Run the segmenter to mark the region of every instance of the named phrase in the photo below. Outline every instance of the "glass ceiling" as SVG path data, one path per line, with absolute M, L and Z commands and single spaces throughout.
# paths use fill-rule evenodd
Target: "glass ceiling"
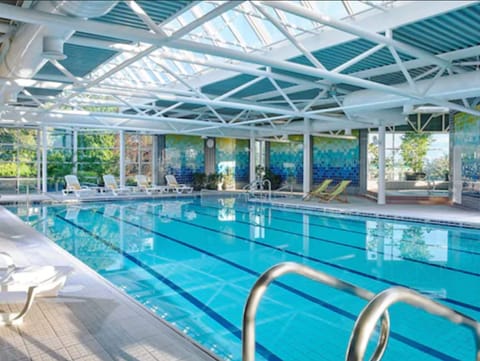
M 181 38 L 184 39 L 248 53 L 262 53 L 267 49 L 283 41 L 288 41 L 286 36 L 257 8 L 261 7 L 266 14 L 282 25 L 292 35 L 296 37 L 306 34 L 319 34 L 324 26 L 310 20 L 297 16 L 263 5 L 259 2 L 250 2 L 246 1 L 202 24 Z M 158 49 L 122 68 L 121 66 L 149 46 L 136 43 L 134 51 L 124 51 L 101 66 L 88 77 L 92 81 L 118 67 L 121 68 L 106 79 L 109 84 L 124 85 L 128 84 L 136 87 L 157 87 L 185 81 L 187 84 L 189 80 L 213 69 L 207 65 L 213 61 L 225 62 L 225 59 L 187 51 L 168 48 Z M 312 11 L 337 19 L 342 19 L 359 16 L 364 12 L 374 9 L 378 11 L 389 5 L 392 1 L 303 1 L 291 1 Z M 164 24 L 160 25 L 162 30 L 169 36 L 202 17 L 226 2 L 222 1 L 199 1 L 193 6 Z

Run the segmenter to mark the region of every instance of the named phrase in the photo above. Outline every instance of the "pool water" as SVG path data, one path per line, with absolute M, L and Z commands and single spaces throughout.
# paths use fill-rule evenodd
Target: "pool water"
M 110 203 L 91 203 L 72 206 L 53 206 L 37 207 L 34 216 L 29 212 L 26 220 L 61 246 L 139 302 L 220 357 L 229 360 L 241 360 L 241 328 L 243 308 L 250 289 L 260 274 L 277 263 L 291 261 L 304 264 L 376 293 L 395 285 L 410 287 L 480 321 L 480 230 L 371 218 L 285 209 L 245 203 L 236 198 L 205 197 Z M 271 285 L 261 303 L 257 316 L 257 360 L 343 360 L 355 318 L 367 302 L 296 275 L 287 275 Z M 394 305 L 391 309 L 391 338 L 383 360 L 474 360 L 475 344 L 470 331 L 407 305 Z M 12 211 L 21 215 L 22 209 L 11 207 Z M 377 340 L 373 337 L 370 351 Z

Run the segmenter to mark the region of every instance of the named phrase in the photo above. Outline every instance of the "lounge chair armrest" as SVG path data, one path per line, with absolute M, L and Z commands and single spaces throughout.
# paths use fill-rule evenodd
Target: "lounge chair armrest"
M 8 292 L 0 291 L 0 300 L 7 303 L 13 301 L 18 302 L 20 299 L 20 297 L 25 300 L 23 307 L 20 312 L 16 312 L 10 313 L 6 312 L 4 313 L 0 313 L 0 323 L 9 325 L 21 322 L 23 318 L 32 306 L 36 295 L 37 287 L 35 286 L 30 286 L 26 292 Z
M 15 265 L 12 256 L 5 252 L 0 252 L 0 258 L 6 266 L 7 267 L 0 267 L 0 269 L 11 268 L 15 267 Z

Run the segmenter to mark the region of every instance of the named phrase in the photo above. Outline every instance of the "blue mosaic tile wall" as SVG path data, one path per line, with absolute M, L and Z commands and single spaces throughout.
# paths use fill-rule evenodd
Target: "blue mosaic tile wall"
M 286 182 L 293 178 L 297 184 L 303 184 L 303 136 L 289 136 L 290 143 L 270 142 L 270 149 L 269 160 L 270 170 L 274 173 L 280 175 L 282 178 L 282 182 Z
M 249 140 L 222 138 L 216 138 L 216 152 L 215 150 L 216 166 L 217 172 L 223 174 L 231 173 L 234 177 L 235 182 L 249 182 Z
M 192 183 L 193 179 L 193 173 L 201 172 L 202 174 L 205 170 L 204 153 L 204 140 L 200 137 L 196 136 L 174 135 L 165 135 L 165 148 L 163 164 L 165 174 L 173 174 L 179 183 Z
M 358 131 L 353 131 L 352 134 L 358 138 L 354 140 L 335 138 L 317 137 L 313 137 L 312 164 L 312 180 L 313 184 L 318 184 L 328 178 L 333 179 L 335 183 L 341 180 L 352 180 L 351 186 L 358 186 L 360 179 L 360 151 Z
M 459 113 L 454 117 L 454 123 L 453 146 L 458 148 L 460 148 L 461 158 L 461 171 L 463 187 L 462 193 L 476 198 L 480 198 L 480 118 L 469 114 Z

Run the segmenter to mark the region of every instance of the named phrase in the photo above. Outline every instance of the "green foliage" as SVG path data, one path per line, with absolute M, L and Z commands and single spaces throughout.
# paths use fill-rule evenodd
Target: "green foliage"
M 53 150 L 48 153 L 47 158 L 47 171 L 48 177 L 52 179 L 54 183 L 59 181 L 63 181 L 64 176 L 72 173 L 72 160 L 70 155 L 66 155 L 64 151 L 58 150 Z
M 194 190 L 198 191 L 205 187 L 207 179 L 207 177 L 205 173 L 201 173 L 200 172 L 196 173 L 193 173 L 193 182 L 192 187 L 193 185 Z
M 222 175 L 218 173 L 212 173 L 208 175 L 207 174 L 206 187 L 207 189 L 212 190 L 216 190 L 218 189 L 218 185 L 222 180 Z
M 82 175 L 94 175 L 99 181 L 104 174 L 118 174 L 119 155 L 116 146 L 117 138 L 115 134 L 83 134 L 79 139 L 79 144 L 84 148 L 78 155 L 79 160 L 82 164 Z
M 281 175 L 279 175 L 273 172 L 269 169 L 267 171 L 266 169 L 265 176 L 264 175 L 263 179 L 268 179 L 271 183 L 271 189 L 274 190 L 279 188 L 282 182 L 282 178 Z
M 402 136 L 402 143 L 400 146 L 400 150 L 405 166 L 411 171 L 415 173 L 419 173 L 423 171 L 424 167 L 424 160 L 428 150 L 429 146 L 432 143 L 431 134 L 427 133 L 407 132 Z
M 16 177 L 17 175 L 17 164 L 13 162 L 6 163 L 0 164 L 0 176 L 3 177 Z
M 431 256 L 428 247 L 425 240 L 426 237 L 424 229 L 417 227 L 408 227 L 403 230 L 401 240 L 398 245 L 401 255 L 406 258 L 427 261 Z
M 369 168 L 369 174 L 371 178 L 376 178 L 378 177 L 379 167 L 379 154 L 378 145 L 377 145 L 373 143 L 369 143 L 368 146 Z

